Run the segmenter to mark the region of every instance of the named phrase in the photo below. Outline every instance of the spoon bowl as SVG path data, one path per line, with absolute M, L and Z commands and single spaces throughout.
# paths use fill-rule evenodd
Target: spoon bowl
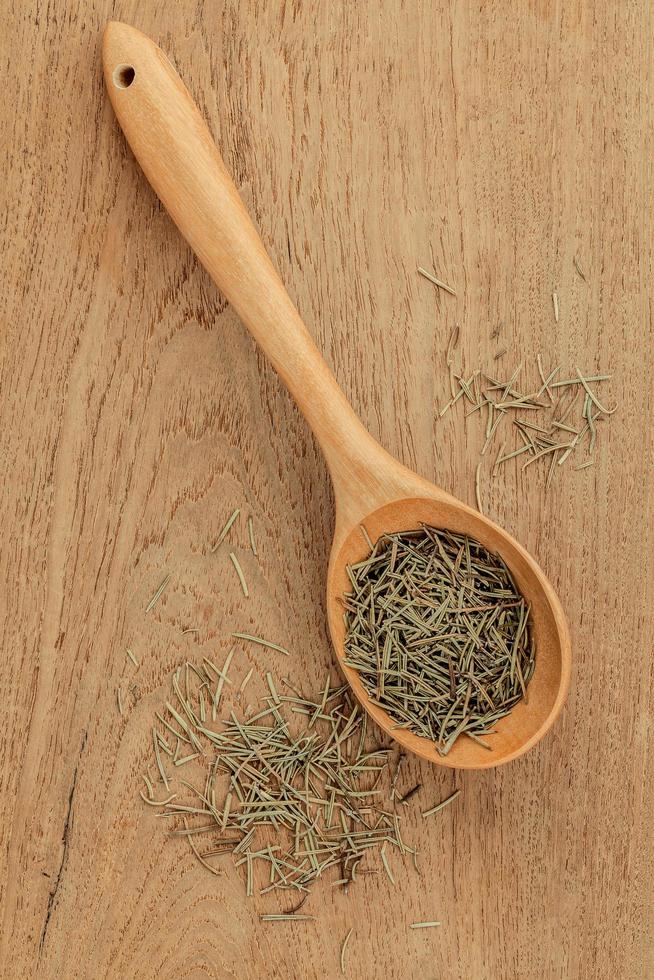
M 551 585 L 534 560 L 508 533 L 473 509 L 404 467 L 378 444 L 359 421 L 318 350 L 287 293 L 236 190 L 207 127 L 185 86 L 163 52 L 147 37 L 130 26 L 112 21 L 106 27 L 102 44 L 105 81 L 116 116 L 145 175 L 186 240 L 261 347 L 295 399 L 320 444 L 332 478 L 336 501 L 336 522 L 327 583 L 327 610 L 331 635 L 338 660 L 358 700 L 379 726 L 404 747 L 435 763 L 458 768 L 484 768 L 508 761 L 532 747 L 549 729 L 564 703 L 570 676 L 570 642 L 564 614 Z M 417 528 L 422 523 L 469 535 L 503 558 L 531 609 L 531 627 L 536 646 L 535 668 L 527 696 L 497 726 L 490 751 L 469 739 L 459 738 L 446 757 L 440 755 L 431 741 L 395 727 L 390 715 L 370 702 L 357 673 L 344 663 L 345 629 L 339 599 L 349 588 L 346 565 L 362 559 L 368 550 L 359 525 L 363 524 L 373 541 L 383 533 Z
M 345 531 L 341 540 L 332 550 L 328 574 L 327 607 L 330 634 L 339 663 L 358 700 L 379 726 L 406 749 L 433 763 L 460 769 L 488 768 L 516 758 L 538 742 L 553 724 L 565 700 L 569 684 L 570 650 L 566 624 L 559 602 L 551 586 L 534 560 L 511 536 L 477 512 L 442 494 L 435 488 L 427 487 L 419 496 L 405 497 L 387 502 L 365 516 L 361 523 L 373 541 L 383 534 L 414 529 L 424 524 L 466 535 L 477 540 L 493 553 L 499 554 L 509 568 L 519 590 L 530 604 L 530 628 L 536 651 L 534 674 L 527 688 L 527 699 L 519 702 L 506 717 L 496 723 L 494 734 L 486 739 L 490 749 L 468 738 L 459 737 L 446 756 L 440 755 L 433 741 L 401 728 L 386 711 L 371 702 L 357 671 L 345 664 L 345 626 L 340 598 L 352 588 L 345 567 L 365 558 L 369 549 L 358 523 Z

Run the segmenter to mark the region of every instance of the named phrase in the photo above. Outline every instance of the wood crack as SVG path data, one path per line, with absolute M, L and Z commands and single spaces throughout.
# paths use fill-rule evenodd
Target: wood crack
M 54 908 L 57 895 L 66 863 L 68 853 L 69 837 L 72 820 L 73 799 L 75 793 L 79 762 L 87 740 L 87 732 L 84 731 L 78 759 L 74 771 L 68 798 L 68 803 L 63 826 L 62 837 L 63 848 L 60 864 L 55 877 L 54 882 L 49 894 L 45 918 L 39 942 L 39 960 L 42 953 L 49 924 Z

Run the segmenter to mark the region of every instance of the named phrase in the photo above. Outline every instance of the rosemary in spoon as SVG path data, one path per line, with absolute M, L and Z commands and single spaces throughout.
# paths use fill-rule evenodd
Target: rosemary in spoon
M 529 608 L 518 590 L 505 563 L 472 538 L 424 525 L 418 530 L 382 535 L 366 559 L 347 568 L 352 590 L 343 599 L 346 634 L 346 664 L 357 671 L 372 702 L 384 708 L 400 727 L 432 740 L 442 756 L 448 754 L 458 737 L 466 735 L 483 744 L 482 736 L 492 735 L 496 724 L 525 696 L 534 668 L 534 648 L 529 627 Z

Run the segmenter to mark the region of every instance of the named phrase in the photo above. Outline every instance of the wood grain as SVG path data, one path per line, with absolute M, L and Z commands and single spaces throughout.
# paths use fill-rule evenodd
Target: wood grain
M 321 3 L 41 3 L 26 1 L 4 16 L 1 399 L 2 518 L 2 742 L 0 746 L 1 970 L 7 977 L 337 977 L 340 941 L 353 923 L 347 975 L 490 980 L 649 978 L 654 973 L 652 855 L 652 528 L 654 450 L 651 434 L 652 123 L 651 8 L 646 4 Z M 254 628 L 290 644 L 293 676 L 305 686 L 318 683 L 331 659 L 322 601 L 333 506 L 324 463 L 289 397 L 171 225 L 126 148 L 104 94 L 99 55 L 100 32 L 109 17 L 130 21 L 157 40 L 183 73 L 297 305 L 353 405 L 376 438 L 410 467 L 473 503 L 473 474 L 484 433 L 457 415 L 433 418 L 447 391 L 442 355 L 452 326 L 459 322 L 466 366 L 491 363 L 500 321 L 509 365 L 544 351 L 553 363 L 613 371 L 610 394 L 621 406 L 602 434 L 598 464 L 585 472 L 565 468 L 546 496 L 532 473 L 507 465 L 486 489 L 486 510 L 534 552 L 562 597 L 572 626 L 575 661 L 571 698 L 555 731 L 527 756 L 495 771 L 455 775 L 410 763 L 430 803 L 460 785 L 463 796 L 437 822 L 409 820 L 407 831 L 420 848 L 423 877 L 399 875 L 397 889 L 370 877 L 346 899 L 326 884 L 315 893 L 318 923 L 262 927 L 233 867 L 217 878 L 205 872 L 137 799 L 138 778 L 149 760 L 148 725 L 181 658 L 223 650 L 231 628 Z M 246 605 L 225 555 L 209 549 L 233 505 L 257 522 L 260 561 L 248 554 L 245 524 L 237 532 L 252 597 Z M 420 262 L 457 287 L 457 298 L 438 294 L 414 272 Z M 173 576 L 163 598 L 147 617 L 144 606 L 166 571 Z M 407 921 L 441 918 L 442 928 L 408 933 Z M 142 662 L 135 676 L 123 651 L 129 644 Z M 551 290 L 560 296 L 561 321 L 552 320 Z M 125 690 L 125 717 L 115 707 L 117 686 Z M 576 253 L 588 278 L 586 285 L 572 269 Z M 242 651 L 241 670 L 262 657 Z

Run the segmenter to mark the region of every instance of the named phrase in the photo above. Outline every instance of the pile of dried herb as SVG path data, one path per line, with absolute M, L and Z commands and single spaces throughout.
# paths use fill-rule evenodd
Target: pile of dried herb
M 441 419 L 457 404 L 466 405 L 465 418 L 473 415 L 484 423 L 485 439 L 480 453 L 483 458 L 499 430 L 500 445 L 491 468 L 495 477 L 501 464 L 518 457 L 523 470 L 539 459 L 548 464 L 545 476 L 545 490 L 549 488 L 556 474 L 570 457 L 578 461 L 574 469 L 583 470 L 593 466 L 601 425 L 616 411 L 615 407 L 607 408 L 597 393 L 597 387 L 610 380 L 611 375 L 599 372 L 583 373 L 575 367 L 574 376 L 562 377 L 560 365 L 546 371 L 541 355 L 537 354 L 538 379 L 531 383 L 523 383 L 521 362 L 506 378 L 498 379 L 496 370 L 474 370 L 454 369 L 455 353 L 460 337 L 459 326 L 454 326 L 444 356 L 449 375 L 449 398 L 436 414 Z M 440 289 L 456 295 L 452 288 L 424 268 L 418 268 L 418 273 Z M 475 486 L 478 510 L 482 511 L 480 476 L 482 461 L 477 466 Z M 553 291 L 552 300 L 555 323 L 560 322 L 559 292 Z M 577 274 L 585 283 L 586 277 L 576 257 L 572 261 Z M 496 362 L 508 352 L 508 346 L 503 346 L 493 355 Z M 492 331 L 491 340 L 497 340 L 501 331 L 501 324 Z
M 534 668 L 534 649 L 529 626 L 529 608 L 518 590 L 505 563 L 472 538 L 423 525 L 419 530 L 382 535 L 366 559 L 347 568 L 353 590 L 344 597 L 346 629 L 346 663 L 357 671 L 372 702 L 385 709 L 398 725 L 433 741 L 441 755 L 447 755 L 457 738 L 464 735 L 490 748 L 480 737 L 494 733 L 494 725 L 524 697 Z
M 502 463 L 524 454 L 523 469 L 540 459 L 549 463 L 544 486 L 549 487 L 557 468 L 563 465 L 572 454 L 582 454 L 582 459 L 576 468 L 583 469 L 593 465 L 598 437 L 598 423 L 604 422 L 617 409 L 605 407 L 593 387 L 608 380 L 611 376 L 600 374 L 586 376 L 577 370 L 575 377 L 559 379 L 559 366 L 546 373 L 539 355 L 537 361 L 540 380 L 536 388 L 525 392 L 516 386 L 522 365 L 518 366 L 507 379 L 501 380 L 490 374 L 476 370 L 467 379 L 452 370 L 451 352 L 454 346 L 451 341 L 447 355 L 452 395 L 439 414 L 441 418 L 461 399 L 471 406 L 465 413 L 466 417 L 479 413 L 478 418 L 485 418 L 485 440 L 480 454 L 484 456 L 496 433 L 507 419 L 512 423 L 512 432 L 517 436 L 518 444 L 510 447 L 505 437 L 501 444 L 493 465 L 493 476 Z M 500 431 L 508 436 L 505 424 Z
M 232 854 L 245 874 L 247 896 L 252 894 L 264 868 L 265 882 L 258 892 L 291 891 L 294 897 L 285 910 L 260 916 L 267 922 L 313 918 L 299 913 L 312 883 L 329 869 L 336 868 L 334 885 L 346 888 L 360 876 L 380 873 L 370 862 L 376 853 L 390 881 L 394 881 L 387 848 L 415 858 L 415 850 L 403 841 L 401 831 L 403 797 L 396 793 L 397 771 L 390 790 L 389 755 L 393 750 L 387 745 L 367 743 L 374 734 L 367 735 L 366 716 L 351 699 L 347 685 L 333 686 L 328 676 L 318 698 L 306 698 L 286 680 L 282 681 L 286 693 L 280 693 L 270 673 L 266 674 L 267 690 L 261 711 L 246 710 L 241 718 L 222 704 L 233 654 L 231 650 L 221 669 L 205 658 L 199 667 L 188 662 L 172 676 L 172 692 L 152 731 L 153 759 L 158 775 L 146 774 L 144 800 L 173 821 L 171 836 L 185 837 L 200 863 L 216 874 L 225 855 Z M 181 766 L 184 772 L 202 773 L 192 782 L 179 776 Z M 219 711 L 228 716 L 215 724 Z M 273 646 L 247 634 L 247 639 Z M 238 699 L 242 694 L 246 680 L 240 684 Z M 413 796 L 420 787 L 414 787 L 406 796 Z

